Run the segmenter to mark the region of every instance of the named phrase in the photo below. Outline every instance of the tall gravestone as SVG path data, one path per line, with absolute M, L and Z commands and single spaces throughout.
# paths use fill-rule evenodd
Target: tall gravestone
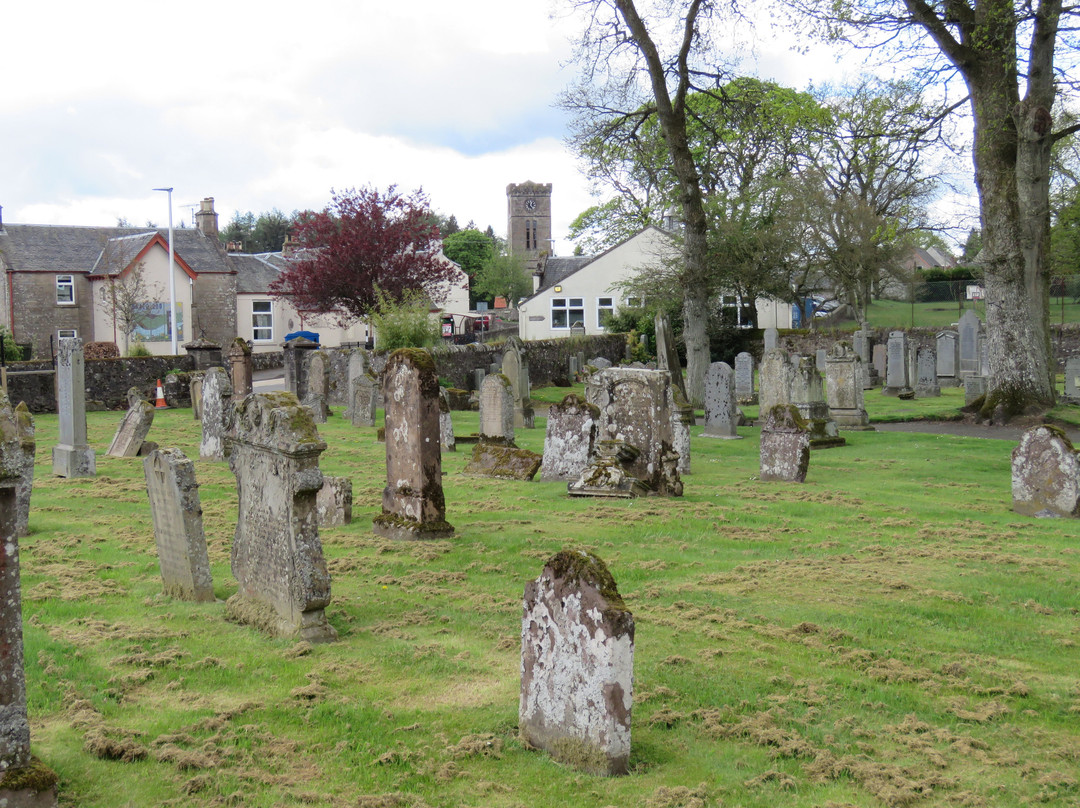
M 600 410 L 597 441 L 621 440 L 636 448 L 640 454 L 629 465 L 633 476 L 653 492 L 670 496 L 681 496 L 683 487 L 678 470 L 678 458 L 674 446 L 672 426 L 670 376 L 666 371 L 628 368 L 608 368 L 591 375 L 586 386 L 586 400 Z
M 735 356 L 735 383 L 736 401 L 740 404 L 752 404 L 757 402 L 757 396 L 754 389 L 754 358 L 749 352 L 741 352 Z
M 885 381 L 887 365 L 887 346 L 884 344 L 877 343 L 872 346 L 872 367 L 883 385 Z
M 303 337 L 297 337 L 283 344 L 283 356 L 285 383 L 287 389 L 302 400 L 308 391 L 308 361 L 311 352 L 319 350 L 319 343 L 313 341 Z
M 1067 403 L 1080 403 L 1080 355 L 1068 357 L 1065 361 L 1064 374 L 1064 395 L 1063 400 Z
M 232 389 L 228 375 L 222 367 L 208 369 L 204 375 L 203 386 L 202 438 L 200 448 L 200 458 L 205 460 L 220 461 L 225 459 L 227 429 L 232 403 Z
M 938 362 L 935 348 L 924 346 L 918 348 L 917 352 L 915 393 L 918 398 L 941 397 L 941 390 L 938 380 L 937 372 Z
M 766 352 L 779 349 L 779 332 L 775 327 L 765 328 L 763 339 L 764 339 L 764 343 L 763 352 Z
M 21 453 L 20 476 L 16 486 L 17 502 L 16 525 L 16 536 L 23 537 L 29 535 L 29 515 L 33 485 L 34 467 L 36 448 L 34 420 L 25 402 L 20 402 L 14 411 L 19 439 Z
M 671 383 L 668 388 L 669 394 L 669 409 L 672 420 L 672 446 L 678 456 L 676 465 L 679 474 L 689 474 L 691 470 L 691 448 L 690 429 L 696 423 L 694 410 L 689 403 L 677 385 Z
M 96 461 L 94 453 L 87 441 L 85 398 L 85 372 L 82 340 L 78 338 L 60 338 L 56 359 L 56 376 L 59 425 L 59 443 L 52 449 L 53 475 L 70 478 L 96 476 Z
M 351 384 L 351 402 L 349 407 L 351 422 L 354 427 L 372 427 L 376 425 L 378 389 L 375 379 L 367 373 L 363 373 L 354 379 Z
M 502 373 L 509 381 L 512 389 L 514 408 L 514 427 L 528 429 L 534 428 L 534 411 L 530 396 L 530 381 L 528 364 L 525 357 L 524 344 L 518 337 L 511 337 L 507 342 L 502 359 Z
M 840 446 L 846 444 L 846 439 L 839 436 L 837 425 L 830 415 L 829 407 L 826 402 L 821 374 L 818 372 L 816 359 L 808 356 L 801 358 L 795 370 L 791 388 L 790 403 L 796 407 L 808 426 L 810 433 L 811 448 L 816 449 Z
M 840 429 L 855 430 L 871 430 L 864 402 L 864 386 L 865 374 L 862 367 L 862 360 L 855 350 L 847 342 L 837 342 L 829 351 L 826 362 L 826 394 L 829 414 Z
M 766 481 L 805 482 L 810 458 L 810 435 L 808 426 L 794 405 L 777 405 L 765 413 L 761 433 L 759 454 L 760 468 L 759 480 Z
M 964 312 L 959 321 L 958 325 L 959 343 L 958 347 L 959 357 L 959 375 L 963 377 L 969 375 L 980 375 L 980 365 L 979 346 L 981 330 L 981 321 L 974 310 L 969 309 Z
M 936 373 L 939 386 L 955 387 L 959 385 L 958 371 L 959 365 L 959 340 L 957 332 L 951 331 L 942 331 L 937 334 L 935 340 L 937 368 Z
M 384 371 L 385 431 L 387 484 L 383 491 L 381 514 L 374 519 L 373 530 L 377 535 L 395 539 L 416 539 L 443 538 L 453 535 L 454 529 L 447 521 L 442 483 L 439 420 L 439 387 L 434 362 L 427 352 L 415 349 L 399 349 L 390 355 Z
M 873 338 L 871 332 L 860 329 L 854 332 L 852 344 L 853 351 L 860 361 L 862 376 L 862 386 L 864 390 L 876 388 L 880 383 L 880 379 L 872 361 L 873 349 Z
M 895 331 L 890 333 L 887 345 L 887 361 L 885 377 L 885 385 L 881 393 L 890 396 L 898 396 L 912 391 L 909 374 L 909 348 L 906 333 L 901 331 Z
M 758 372 L 759 386 L 758 396 L 760 413 L 765 413 L 774 406 L 790 404 L 791 391 L 794 375 L 794 367 L 785 351 L 774 349 L 765 352 L 762 358 Z
M 630 751 L 633 692 L 634 619 L 619 594 L 611 573 L 597 556 L 582 551 L 564 550 L 548 560 L 539 578 L 526 584 L 523 601 L 519 732 L 526 745 L 547 751 L 553 758 L 595 775 L 627 774 Z
M 189 374 L 189 391 L 192 404 L 193 416 L 194 420 L 201 421 L 202 413 L 202 388 L 205 371 L 194 371 Z
M 450 403 L 450 397 L 446 388 L 440 388 L 439 400 L 440 442 L 443 451 L 456 451 L 456 437 L 454 431 Z
M 654 318 L 654 325 L 657 347 L 657 369 L 669 371 L 672 382 L 681 391 L 683 398 L 688 400 L 687 388 L 684 379 L 675 341 L 674 333 L 666 313 L 658 311 Z
M 1051 426 L 1041 425 L 1027 430 L 1012 453 L 1012 487 L 1013 510 L 1024 515 L 1043 517 L 1080 517 L 1080 456 L 1062 430 Z
M 515 436 L 514 426 L 515 420 L 515 402 L 511 381 L 503 374 L 493 374 L 485 377 L 480 392 L 479 415 L 479 433 L 486 439 L 513 443 Z
M 737 410 L 734 374 L 730 366 L 723 362 L 710 363 L 705 379 L 705 428 L 702 435 L 708 437 L 731 439 L 739 439 L 736 428 L 737 418 Z
M 155 410 L 154 406 L 147 401 L 140 398 L 133 402 L 124 418 L 121 422 L 106 453 L 107 456 L 121 458 L 135 457 L 139 454 L 145 440 L 152 426 Z
M 290 392 L 250 394 L 234 407 L 229 438 L 229 465 L 237 480 L 238 520 L 231 555 L 231 568 L 240 588 L 226 603 L 227 614 L 234 620 L 254 626 L 271 635 L 315 642 L 334 640 L 337 635 L 323 611 L 330 602 L 330 578 L 318 533 L 317 495 L 323 484 L 318 458 L 326 448 L 307 409 Z
M 541 481 L 575 481 L 587 465 L 594 450 L 598 426 L 599 409 L 572 392 L 559 403 L 551 405 L 547 418 L 541 476 Z
M 346 390 L 346 408 L 343 415 L 346 419 L 352 420 L 353 392 L 355 383 L 362 376 L 366 374 L 367 368 L 366 354 L 361 348 L 355 348 L 348 355 Z
M 239 400 L 252 392 L 253 388 L 253 368 L 251 350 L 246 341 L 238 336 L 232 343 L 227 354 L 228 367 L 229 367 L 234 400 Z
M 328 396 L 329 373 L 325 354 L 321 349 L 308 352 L 307 367 L 307 387 L 306 392 L 301 398 L 301 403 L 311 409 L 315 423 L 326 423 L 329 413 Z
M 215 598 L 202 519 L 202 512 L 194 463 L 177 448 L 155 449 L 143 461 L 144 471 L 164 592 L 168 596 L 184 600 L 213 602 Z

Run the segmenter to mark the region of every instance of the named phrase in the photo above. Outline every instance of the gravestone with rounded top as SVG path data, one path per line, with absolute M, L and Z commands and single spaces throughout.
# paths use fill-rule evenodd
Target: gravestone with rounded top
M 351 381 L 351 403 L 349 407 L 351 422 L 354 427 L 372 427 L 376 425 L 378 389 L 375 379 L 367 373 L 362 373 Z
M 941 397 L 941 390 L 938 380 L 937 370 L 938 366 L 936 349 L 928 346 L 921 346 L 917 350 L 915 395 L 920 398 L 935 397 Z
M 1063 431 L 1053 426 L 1041 425 L 1027 430 L 1012 453 L 1012 488 L 1013 510 L 1024 515 L 1043 517 L 1080 517 L 1080 456 Z
M 515 404 L 512 383 L 508 377 L 501 373 L 489 375 L 484 379 L 480 392 L 479 413 L 479 432 L 482 437 L 512 443 L 515 437 Z

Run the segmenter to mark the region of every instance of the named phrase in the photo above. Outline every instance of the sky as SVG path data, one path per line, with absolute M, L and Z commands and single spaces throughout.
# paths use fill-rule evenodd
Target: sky
M 506 235 L 506 185 L 529 180 L 553 184 L 553 231 L 556 254 L 570 254 L 569 222 L 595 201 L 572 153 L 564 146 L 569 116 L 554 103 L 574 77 L 569 39 L 574 23 L 555 17 L 549 0 L 409 0 L 313 0 L 291 5 L 240 0 L 184 5 L 111 0 L 107 4 L 46 0 L 8 5 L 4 10 L 5 101 L 0 134 L 0 202 L 4 222 L 113 226 L 120 216 L 137 225 L 168 222 L 167 196 L 153 188 L 173 187 L 174 223 L 189 222 L 201 198 L 214 197 L 222 228 L 239 211 L 323 209 L 333 191 L 365 186 L 423 189 L 436 212 Z M 804 90 L 809 75 L 820 81 L 840 77 L 841 69 L 829 53 L 791 54 L 779 36 L 760 34 L 758 74 Z

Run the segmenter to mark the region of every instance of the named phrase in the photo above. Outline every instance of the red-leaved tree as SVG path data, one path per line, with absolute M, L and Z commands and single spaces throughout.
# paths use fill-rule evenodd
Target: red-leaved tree
M 337 314 L 343 322 L 364 316 L 376 309 L 379 301 L 376 290 L 397 302 L 409 290 L 423 290 L 431 294 L 451 280 L 452 265 L 440 259 L 440 235 L 422 189 L 404 196 L 392 185 L 384 192 L 368 187 L 332 193 L 331 203 L 321 212 L 301 214 L 295 238 L 300 248 L 288 267 L 269 287 L 273 294 L 288 297 L 296 308 L 303 311 Z

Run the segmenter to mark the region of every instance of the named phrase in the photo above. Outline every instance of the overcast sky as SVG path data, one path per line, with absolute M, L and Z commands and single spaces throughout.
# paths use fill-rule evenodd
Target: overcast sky
M 191 205 L 214 196 L 222 227 L 239 211 L 322 209 L 335 189 L 396 183 L 403 191 L 423 187 L 436 211 L 506 234 L 505 185 L 528 180 L 553 183 L 553 233 L 559 255 L 572 251 L 566 236 L 570 221 L 592 202 L 573 156 L 564 146 L 567 116 L 552 104 L 572 78 L 566 24 L 551 20 L 548 0 L 408 0 L 313 0 L 292 4 L 230 0 L 182 5 L 115 0 L 102 4 L 46 1 L 4 4 L 5 112 L 0 130 L 0 202 L 5 222 L 111 225 L 121 216 L 136 224 L 167 222 L 166 196 L 150 189 L 173 185 L 174 221 L 191 220 Z M 801 59 L 765 39 L 760 74 L 804 90 L 808 77 L 835 78 L 839 70 L 827 55 Z

